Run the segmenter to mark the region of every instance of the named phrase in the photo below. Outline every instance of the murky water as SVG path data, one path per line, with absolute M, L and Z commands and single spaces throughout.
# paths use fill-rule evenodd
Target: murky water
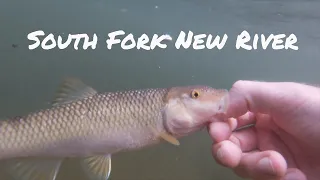
M 131 88 L 160 87 L 180 85 L 205 84 L 221 88 L 229 88 L 238 79 L 273 81 L 295 81 L 319 84 L 320 50 L 319 22 L 320 16 L 320 1 L 275 1 L 227 0 L 223 1 L 195 0 L 125 0 L 30 0 L 24 1 L 0 0 L 0 112 L 0 117 L 22 114 L 41 108 L 47 107 L 59 82 L 66 76 L 78 77 L 99 91 L 120 90 Z M 216 164 L 211 155 L 211 141 L 206 130 L 182 139 L 180 148 L 166 143 L 139 151 L 118 154 L 113 157 L 112 180 L 172 180 L 239 179 L 231 171 Z M 139 50 L 131 50 L 125 51 L 119 48 L 107 49 L 105 42 L 108 33 L 120 29 L 135 35 L 160 33 L 167 33 L 175 39 L 181 30 L 218 35 L 228 34 L 228 40 L 223 50 L 176 50 L 171 42 L 168 48 L 149 51 Z M 74 50 L 71 46 L 64 50 L 28 50 L 28 45 L 33 42 L 27 40 L 27 33 L 42 29 L 46 33 L 62 34 L 77 33 L 98 34 L 99 43 L 96 50 Z M 271 34 L 294 33 L 298 39 L 299 50 L 258 50 L 248 51 L 235 49 L 236 36 L 246 29 L 250 34 L 257 33 Z M 70 161 L 63 165 L 57 180 L 85 179 L 77 163 Z M 1 175 L 0 179 L 9 178 Z

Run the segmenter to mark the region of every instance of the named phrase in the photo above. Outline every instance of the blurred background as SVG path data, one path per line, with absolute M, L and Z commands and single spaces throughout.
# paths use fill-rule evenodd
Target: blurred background
M 319 84 L 320 26 L 320 1 L 286 0 L 281 1 L 271 0 L 225 0 L 221 1 L 207 0 L 73 0 L 28 0 L 24 1 L 0 0 L 0 117 L 20 115 L 49 106 L 58 85 L 64 77 L 69 76 L 78 78 L 99 91 L 111 91 L 138 88 L 161 87 L 200 84 L 229 89 L 235 81 L 240 79 L 270 81 L 292 81 Z M 176 147 L 166 143 L 138 151 L 122 153 L 113 156 L 111 179 L 116 180 L 215 180 L 240 179 L 231 171 L 218 165 L 211 156 L 212 141 L 205 130 L 180 140 L 182 145 Z M 98 34 L 98 44 L 96 49 L 74 50 L 73 44 L 63 50 L 56 49 L 46 51 L 40 48 L 30 51 L 27 46 L 35 42 L 27 40 L 28 33 L 41 29 L 47 34 L 51 33 L 65 37 L 69 34 L 86 33 L 92 38 L 93 33 Z M 298 39 L 299 50 L 264 50 L 259 46 L 258 50 L 235 49 L 236 36 L 246 29 L 252 36 L 256 33 L 265 35 L 285 33 L 287 35 L 294 33 Z M 106 41 L 108 33 L 123 29 L 127 34 L 131 33 L 137 38 L 145 32 L 150 38 L 154 34 L 169 34 L 173 39 L 166 49 L 157 48 L 151 51 L 139 50 L 122 50 L 119 45 L 114 45 L 111 51 L 107 49 Z M 176 49 L 174 43 L 180 32 L 189 30 L 196 34 L 228 35 L 227 43 L 222 50 L 214 49 L 210 50 Z M 56 180 L 86 180 L 77 163 L 66 160 Z M 11 179 L 4 174 L 0 173 L 0 179 Z

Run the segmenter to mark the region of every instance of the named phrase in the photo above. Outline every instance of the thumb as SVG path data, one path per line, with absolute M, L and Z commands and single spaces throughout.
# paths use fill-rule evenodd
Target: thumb
M 299 169 L 293 168 L 288 168 L 286 173 L 285 176 L 280 180 L 289 180 L 287 179 L 292 180 L 307 180 L 307 178 L 305 174 L 301 171 Z
M 283 114 L 291 110 L 293 110 L 302 104 L 307 101 L 317 102 L 319 105 L 320 97 L 320 92 L 319 88 L 302 84 L 291 82 L 268 82 L 248 81 L 244 81 L 240 80 L 240 81 L 235 82 L 229 92 L 229 96 L 230 100 L 229 105 L 227 112 L 227 117 L 238 117 L 244 114 L 249 111 L 256 113 L 262 113 L 271 114 L 275 116 L 278 114 Z

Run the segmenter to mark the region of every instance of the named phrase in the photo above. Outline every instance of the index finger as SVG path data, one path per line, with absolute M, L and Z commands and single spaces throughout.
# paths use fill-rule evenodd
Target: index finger
M 255 113 L 260 112 L 258 113 L 275 114 L 282 113 L 289 110 L 291 108 L 298 105 L 307 98 L 310 98 L 311 94 L 316 94 L 320 92 L 318 88 L 302 84 L 291 82 L 269 82 L 249 81 L 245 81 L 241 80 L 236 82 L 235 82 L 229 92 L 229 106 L 227 112 L 227 117 L 238 117 L 244 114 L 249 111 Z

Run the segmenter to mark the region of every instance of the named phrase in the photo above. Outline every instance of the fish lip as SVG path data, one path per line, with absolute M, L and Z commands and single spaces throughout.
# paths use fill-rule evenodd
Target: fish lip
M 225 94 L 220 101 L 221 103 L 222 101 L 223 106 L 222 114 L 223 112 L 223 114 L 227 114 L 228 109 L 230 104 L 230 99 L 229 92 L 230 91 L 226 90 Z
M 230 97 L 229 96 L 229 92 L 228 90 L 224 90 L 224 94 L 221 98 L 217 103 L 218 103 L 219 107 L 214 114 L 209 117 L 208 120 L 210 122 L 214 122 L 218 120 L 218 121 L 223 120 L 225 120 L 227 117 L 227 113 L 229 106 L 230 103 L 229 102 Z
M 216 112 L 213 116 L 218 115 L 216 114 L 221 114 L 226 115 L 229 107 L 230 101 L 229 103 L 230 99 L 229 92 L 228 90 L 225 90 L 223 95 L 217 103 L 219 107 Z
M 222 112 L 217 112 L 208 118 L 209 123 L 220 121 L 223 121 L 227 119 L 226 110 Z

